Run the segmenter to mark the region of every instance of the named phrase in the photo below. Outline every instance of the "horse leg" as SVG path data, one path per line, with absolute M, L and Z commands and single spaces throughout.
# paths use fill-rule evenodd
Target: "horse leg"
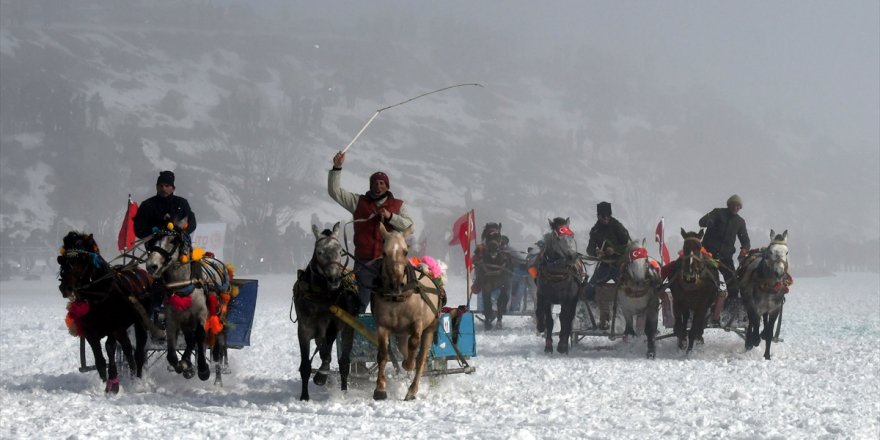
M 682 304 L 676 302 L 672 304 L 675 316 L 674 333 L 678 341 L 678 348 L 681 350 L 686 348 L 686 340 L 687 324 L 689 316 L 687 308 Z
M 538 295 L 536 299 L 535 309 L 536 323 L 536 330 L 539 334 L 544 332 L 546 327 L 545 312 L 544 310 L 545 306 L 545 301 L 542 295 Z
M 166 358 L 172 370 L 179 374 L 183 372 L 183 367 L 180 363 L 177 351 L 177 342 L 179 326 L 179 321 L 171 317 L 169 313 L 166 310 Z
M 509 293 L 510 287 L 506 284 L 501 287 L 501 291 L 498 298 L 497 307 L 497 316 L 496 329 L 503 329 L 502 321 L 504 313 L 507 312 L 510 294 Z
M 702 342 L 703 336 L 703 331 L 705 326 L 707 311 L 708 313 L 709 303 L 704 304 L 700 304 L 694 312 L 691 328 L 688 337 L 688 344 L 687 353 L 690 354 L 693 350 L 694 345 L 698 340 Z
M 114 335 L 122 351 L 125 360 L 129 369 L 129 378 L 134 378 L 136 371 L 132 348 L 131 342 L 129 338 L 126 330 L 114 332 Z
M 116 361 L 116 355 L 117 341 L 113 331 L 107 337 L 105 343 L 105 348 L 108 358 L 107 379 L 105 387 L 105 394 L 117 394 L 119 391 L 119 383 L 117 366 Z
M 557 352 L 564 354 L 568 354 L 569 349 L 569 345 L 572 329 L 574 316 L 576 311 L 578 298 L 576 294 L 561 303 L 560 324 L 560 329 L 559 340 L 557 346 Z
M 354 331 L 352 327 L 345 325 L 341 332 L 341 348 L 338 360 L 338 364 L 340 373 L 341 390 L 346 392 L 351 361 L 351 353 L 353 345 Z
M 107 365 L 106 360 L 103 354 L 103 348 L 100 341 L 100 338 L 93 335 L 84 336 L 89 344 L 89 345 L 92 350 L 95 361 L 95 367 L 103 383 L 107 381 Z
M 745 346 L 746 350 L 750 350 L 760 344 L 759 328 L 761 319 L 757 311 L 756 305 L 754 301 L 754 290 L 750 289 L 744 289 L 740 293 L 741 301 L 745 308 L 748 318 L 748 323 L 745 338 Z
M 552 315 L 552 304 L 546 304 L 550 307 L 546 307 L 544 312 L 545 326 L 545 346 L 544 353 L 553 353 L 553 342 L 552 335 L 554 327 L 554 321 Z
M 658 309 L 659 305 L 659 301 L 656 296 L 652 300 L 648 302 L 648 305 L 645 311 L 645 324 L 644 331 L 647 338 L 647 353 L 646 355 L 648 359 L 655 359 L 655 340 L 659 323 L 659 314 Z
M 146 361 L 146 347 L 148 336 L 147 329 L 141 324 L 136 322 L 134 325 L 135 337 L 134 357 L 135 365 L 136 377 L 141 379 Z
M 764 357 L 767 361 L 771 359 L 770 351 L 770 347 L 773 339 L 773 329 L 775 328 L 775 324 L 779 315 L 779 310 L 764 315 L 764 332 L 763 336 L 765 340 L 765 348 Z
M 321 360 L 321 364 L 313 379 L 314 383 L 319 386 L 324 386 L 326 383 L 329 376 L 332 357 L 332 348 L 336 335 L 336 328 L 329 324 L 328 326 L 324 331 L 324 336 L 317 338 L 317 344 Z
M 385 369 L 388 357 L 390 330 L 384 327 L 380 326 L 377 329 L 378 344 L 377 353 L 377 381 L 373 396 L 374 400 L 383 400 L 387 399 Z
M 206 331 L 203 325 L 199 324 L 195 329 L 196 357 L 198 372 L 198 376 L 200 380 L 205 381 L 209 379 L 211 374 L 211 370 L 206 357 Z
M 428 327 L 428 329 L 423 330 L 419 336 L 420 341 L 420 346 L 416 371 L 412 382 L 404 399 L 406 401 L 414 400 L 419 390 L 419 382 L 427 364 L 427 359 L 436 330 L 436 321 L 433 321 Z
M 423 330 L 419 328 L 421 323 L 417 320 L 412 326 L 409 337 L 406 339 L 407 349 L 403 365 L 404 371 L 411 372 L 416 368 L 417 362 L 417 355 L 420 355 L 419 348 L 421 344 Z
M 311 334 L 307 331 L 301 317 L 301 319 L 298 324 L 298 337 L 300 356 L 300 363 L 299 370 L 301 378 L 301 390 L 300 401 L 307 401 L 310 399 L 308 389 L 309 378 L 311 374 L 310 347 Z
M 179 363 L 180 369 L 178 372 L 184 376 L 184 378 L 189 379 L 195 375 L 191 360 L 194 347 L 196 343 L 195 330 L 188 324 L 181 329 L 184 337 L 185 347 Z

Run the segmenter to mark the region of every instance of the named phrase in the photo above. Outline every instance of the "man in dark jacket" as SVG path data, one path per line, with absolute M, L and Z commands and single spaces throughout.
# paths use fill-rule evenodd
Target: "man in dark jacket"
M 597 285 L 604 284 L 611 280 L 618 282 L 620 278 L 620 267 L 617 263 L 618 258 L 625 253 L 626 247 L 630 240 L 628 231 L 612 214 L 611 204 L 603 201 L 597 205 L 597 222 L 591 229 L 589 233 L 589 241 L 586 251 L 590 256 L 602 259 L 596 266 L 594 273 L 585 287 L 586 299 L 590 301 L 596 301 Z M 608 329 L 609 312 L 607 305 L 603 303 L 600 307 L 600 329 Z
M 196 219 L 194 214 L 191 210 L 188 201 L 184 198 L 173 194 L 175 188 L 175 174 L 171 171 L 161 171 L 157 179 L 156 186 L 157 194 L 142 202 L 134 219 L 134 226 L 135 234 L 138 238 L 142 239 L 152 234 L 154 228 L 164 229 L 169 221 L 173 221 L 186 218 L 186 225 L 185 229 L 187 233 L 192 234 L 196 228 Z M 159 315 L 167 291 L 160 279 L 156 279 L 153 285 L 149 288 L 149 292 L 153 306 L 153 318 L 157 323 L 161 323 L 162 319 Z
M 162 171 L 157 179 L 156 186 L 157 194 L 141 203 L 134 220 L 135 235 L 139 238 L 144 238 L 153 233 L 153 227 L 163 229 L 168 222 L 186 218 L 186 232 L 192 234 L 197 227 L 195 215 L 191 210 L 188 201 L 184 198 L 173 194 L 175 189 L 175 174 L 170 171 Z
M 747 255 L 750 248 L 750 242 L 745 221 L 738 214 L 742 207 L 742 199 L 737 195 L 733 195 L 727 201 L 727 208 L 717 208 L 704 215 L 699 221 L 699 226 L 707 228 L 702 241 L 703 245 L 720 263 L 720 270 L 724 277 L 730 302 L 731 307 L 739 300 L 739 289 L 735 274 L 733 256 L 736 252 L 735 241 L 739 239 L 741 256 Z M 714 321 L 718 316 L 713 316 Z
M 375 279 L 379 274 L 378 260 L 382 255 L 383 243 L 379 227 L 381 221 L 388 230 L 403 231 L 414 225 L 408 213 L 403 200 L 395 198 L 390 191 L 390 179 L 384 172 L 377 172 L 370 176 L 370 190 L 363 194 L 357 194 L 347 191 L 340 186 L 341 172 L 346 155 L 340 151 L 333 157 L 333 167 L 328 174 L 328 192 L 331 198 L 354 215 L 354 230 L 353 239 L 356 259 L 355 272 L 361 306 L 359 313 L 364 313 L 370 301 Z

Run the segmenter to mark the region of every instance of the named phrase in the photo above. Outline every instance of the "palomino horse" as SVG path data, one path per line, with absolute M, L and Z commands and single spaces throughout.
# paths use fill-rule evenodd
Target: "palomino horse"
M 115 394 L 119 392 L 119 382 L 115 355 L 117 342 L 121 345 L 124 356 L 133 376 L 141 378 L 146 357 L 147 325 L 148 320 L 144 308 L 149 309 L 149 296 L 144 293 L 153 280 L 145 271 L 133 268 L 114 269 L 101 257 L 93 236 L 71 231 L 64 238 L 61 253 L 57 260 L 60 267 L 60 290 L 63 296 L 71 300 L 67 321 L 72 333 L 82 336 L 89 344 L 93 353 L 98 374 L 106 384 L 104 392 Z M 127 329 L 134 324 L 136 344 L 133 354 Z M 107 336 L 105 345 L 109 366 L 102 352 L 100 340 Z
M 502 325 L 503 313 L 507 310 L 509 296 L 512 262 L 510 254 L 502 249 L 500 229 L 501 223 L 488 223 L 484 229 L 482 236 L 484 241 L 484 249 L 475 257 L 476 279 L 482 293 L 483 311 L 485 318 L 485 328 L 490 331 L 493 327 L 493 319 L 495 322 L 494 327 L 500 329 Z M 493 294 L 497 290 L 499 294 L 493 311 Z
M 146 268 L 151 275 L 162 280 L 169 293 L 166 297 L 165 306 L 167 352 L 166 357 L 171 368 L 188 379 L 195 375 L 190 359 L 194 349 L 196 353 L 198 376 L 201 380 L 207 380 L 211 373 L 205 355 L 206 339 L 210 337 L 212 344 L 212 358 L 216 364 L 216 383 L 220 383 L 221 365 L 225 340 L 217 313 L 218 297 L 222 292 L 228 302 L 228 290 L 230 286 L 230 277 L 224 264 L 208 255 L 195 252 L 182 221 L 178 219 L 171 228 L 157 232 L 155 241 L 147 247 L 148 252 Z M 177 339 L 178 329 L 184 334 L 185 347 L 180 359 L 177 353 Z
M 674 264 L 673 272 L 670 276 L 669 286 L 673 297 L 673 310 L 675 317 L 674 333 L 678 340 L 679 349 L 687 349 L 688 354 L 692 352 L 695 341 L 701 340 L 706 323 L 708 308 L 717 295 L 718 285 L 717 271 L 710 266 L 710 257 L 703 254 L 701 240 L 704 233 L 702 229 L 698 232 L 686 232 L 682 227 L 681 235 L 684 239 L 682 254 Z M 691 315 L 693 316 L 690 331 L 686 328 Z
M 439 309 L 445 302 L 445 292 L 438 288 L 430 278 L 416 271 L 407 258 L 408 247 L 404 239 L 412 233 L 411 227 L 403 232 L 390 232 L 380 223 L 380 231 L 383 238 L 383 260 L 380 280 L 381 284 L 374 290 L 371 302 L 372 311 L 377 325 L 378 347 L 377 362 L 378 374 L 374 397 L 375 401 L 387 399 L 385 371 L 389 350 L 389 336 L 393 334 L 398 336 L 398 346 L 405 359 L 403 366 L 406 371 L 415 371 L 414 377 L 404 400 L 414 400 L 418 391 L 420 378 L 426 367 L 427 359 L 437 327 Z M 419 349 L 417 361 L 415 354 Z
M 793 280 L 789 274 L 788 256 L 789 250 L 786 239 L 788 230 L 778 235 L 772 229 L 770 233 L 771 243 L 759 253 L 745 261 L 738 271 L 738 278 L 741 289 L 741 295 L 749 320 L 745 333 L 745 348 L 749 350 L 759 345 L 762 337 L 765 341 L 764 359 L 771 360 L 770 349 L 775 324 L 785 300 L 785 295 Z M 763 318 L 764 331 L 759 333 L 760 318 Z
M 659 300 L 658 295 L 663 289 L 659 273 L 659 265 L 648 257 L 648 253 L 645 247 L 645 239 L 640 242 L 632 241 L 627 246 L 627 260 L 622 264 L 621 278 L 617 291 L 618 305 L 626 324 L 624 337 L 635 336 L 633 324 L 633 315 L 644 313 L 645 317 L 644 333 L 647 338 L 647 358 L 654 359 L 655 355 L 655 338 L 657 331 Z
M 299 348 L 301 361 L 299 369 L 302 383 L 300 400 L 309 400 L 308 384 L 311 373 L 310 342 L 314 338 L 322 363 L 314 378 L 314 384 L 321 386 L 325 385 L 329 374 L 332 355 L 332 348 L 338 333 L 342 332 L 342 346 L 338 362 L 342 391 L 347 390 L 347 386 L 353 340 L 353 328 L 344 324 L 329 310 L 334 305 L 352 315 L 357 315 L 360 304 L 353 278 L 346 278 L 345 267 L 342 262 L 343 248 L 337 236 L 341 225 L 337 222 L 331 230 L 320 231 L 314 224 L 312 230 L 316 238 L 312 257 L 305 269 L 298 272 L 297 280 L 293 288 L 294 305 L 296 310 Z
M 571 331 L 577 305 L 579 288 L 581 283 L 583 270 L 573 233 L 569 227 L 569 219 L 558 217 L 549 222 L 552 231 L 544 236 L 544 246 L 537 260 L 537 283 L 538 287 L 536 307 L 537 332 L 544 332 L 546 353 L 553 353 L 553 341 L 552 337 L 554 324 L 552 310 L 554 304 L 561 304 L 559 341 L 557 347 L 558 353 L 568 353 Z

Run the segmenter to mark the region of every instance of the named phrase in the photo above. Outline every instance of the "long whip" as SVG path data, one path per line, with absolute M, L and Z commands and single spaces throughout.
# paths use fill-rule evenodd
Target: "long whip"
M 361 135 L 372 122 L 381 112 L 407 103 L 425 96 L 458 87 L 467 86 L 473 86 L 484 87 L 478 83 L 463 83 L 460 84 L 449 86 L 428 92 L 419 95 L 398 103 L 381 108 L 377 110 L 349 143 L 342 151 L 343 155 L 348 150 Z

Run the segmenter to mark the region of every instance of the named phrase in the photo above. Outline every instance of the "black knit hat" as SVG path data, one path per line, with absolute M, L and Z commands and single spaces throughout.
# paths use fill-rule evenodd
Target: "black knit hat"
M 156 185 L 163 184 L 169 184 L 173 187 L 175 187 L 175 174 L 171 171 L 161 171 L 157 180 Z
M 598 204 L 597 205 L 597 216 L 608 216 L 608 217 L 612 216 L 612 213 L 611 204 L 603 201 Z

